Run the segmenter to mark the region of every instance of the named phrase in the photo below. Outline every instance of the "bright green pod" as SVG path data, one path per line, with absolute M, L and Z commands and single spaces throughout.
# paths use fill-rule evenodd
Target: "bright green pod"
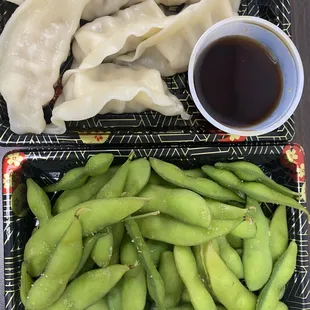
M 230 245 L 235 249 L 242 249 L 243 247 L 243 240 L 231 234 L 228 234 L 226 237 L 227 240 Z
M 123 279 L 121 279 L 110 291 L 106 296 L 109 309 L 110 310 L 122 310 L 122 289 Z
M 286 250 L 288 246 L 289 239 L 288 230 L 287 218 L 286 207 L 282 205 L 283 206 L 279 205 L 274 214 L 270 223 L 270 243 L 272 258 L 274 263 L 281 257 Z
M 36 183 L 31 179 L 30 178 L 26 180 L 27 188 L 27 201 L 30 209 L 35 216 L 39 221 L 40 228 L 44 226 L 48 220 L 52 218 L 51 209 L 51 204 L 49 198 L 42 188 Z
M 86 309 L 87 310 L 111 310 L 108 305 L 105 299 L 103 299 L 105 298 L 101 299 L 91 306 Z
M 97 155 L 90 157 L 85 166 L 85 169 L 88 176 L 92 177 L 101 175 L 106 173 L 111 165 L 114 159 L 114 155 L 112 154 L 97 154 Z
M 169 309 L 177 306 L 180 300 L 184 286 L 182 281 L 179 275 L 176 265 L 173 252 L 167 251 L 161 254 L 159 269 L 159 272 L 164 282 L 166 292 L 164 300 L 164 306 Z
M 244 221 L 233 230 L 232 230 L 230 234 L 235 237 L 242 239 L 248 239 L 255 238 L 257 234 L 257 226 L 255 220 L 252 218 L 254 217 L 246 216 Z
M 279 303 L 279 297 L 280 293 L 283 288 L 288 282 L 293 275 L 296 267 L 297 253 L 298 249 L 295 241 L 291 241 L 288 248 L 278 261 L 275 263 L 270 279 L 260 293 L 257 302 L 257 310 L 276 309 Z
M 137 196 L 143 189 L 145 187 L 149 180 L 151 173 L 151 167 L 149 161 L 145 158 L 141 158 L 143 159 L 138 159 L 133 161 L 130 163 L 126 183 L 125 182 L 124 196 L 131 197 Z
M 159 175 L 165 180 L 179 187 L 191 190 L 201 195 L 215 200 L 222 201 L 237 201 L 242 202 L 245 201 L 233 192 L 226 188 L 224 188 L 215 182 L 211 180 L 204 178 L 196 178 L 188 177 L 181 169 L 176 166 L 154 158 L 150 158 L 150 162 L 152 167 L 156 172 Z
M 151 256 L 153 262 L 156 267 L 159 265 L 160 259 L 161 256 L 163 252 L 168 251 L 172 249 L 172 246 L 164 242 L 162 242 L 154 240 L 146 240 L 146 243 L 149 249 Z
M 120 253 L 119 255 L 120 250 L 120 246 L 124 235 L 125 229 L 124 223 L 123 222 L 119 222 L 113 225 L 112 224 L 113 243 L 113 250 L 111 259 L 110 263 L 111 265 L 116 264 L 118 264 L 120 261 Z
M 175 246 L 174 249 L 174 257 L 178 272 L 189 293 L 192 304 L 195 310 L 203 310 L 207 309 L 212 310 L 216 310 L 216 306 L 211 296 L 201 281 L 198 272 L 198 270 L 194 255 L 189 247 Z
M 208 229 L 211 223 L 211 213 L 207 203 L 201 196 L 189 190 L 183 189 L 167 189 L 163 187 L 154 185 L 149 185 L 138 195 L 141 197 L 150 199 L 149 203 L 142 208 L 139 212 L 142 213 L 149 213 L 155 211 L 160 211 L 161 213 L 169 215 L 183 222 Z
M 112 256 L 113 248 L 113 238 L 112 229 L 108 227 L 107 226 L 104 233 L 102 233 L 101 237 L 99 237 L 96 243 L 91 252 L 91 257 L 98 267 L 102 268 L 107 267 L 110 263 L 110 261 Z
M 22 263 L 21 270 L 21 278 L 20 293 L 20 297 L 23 304 L 26 308 L 27 299 L 29 292 L 34 282 L 32 278 L 30 276 L 27 271 L 27 267 L 25 263 Z

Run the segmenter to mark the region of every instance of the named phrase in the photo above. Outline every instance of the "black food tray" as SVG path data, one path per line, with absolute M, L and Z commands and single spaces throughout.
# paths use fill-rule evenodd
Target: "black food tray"
M 125 114 L 119 115 L 109 114 L 104 116 L 100 115 L 85 121 L 67 123 L 67 132 L 62 135 L 16 135 L 10 130 L 9 125 L 6 104 L 2 97 L 0 101 L 0 145 L 11 146 L 57 144 L 61 145 L 68 144 L 99 144 L 122 145 L 132 144 L 139 145 L 188 143 L 195 144 L 218 144 L 235 142 L 244 144 L 267 143 L 285 143 L 292 140 L 295 134 L 293 117 L 284 125 L 269 134 L 257 137 L 242 137 L 226 134 L 217 130 L 204 119 L 195 106 L 189 91 L 187 73 L 182 73 L 166 79 L 170 91 L 178 97 L 191 117 L 190 121 L 185 121 L 178 117 L 166 117 L 158 113 L 150 111 L 138 114 Z M 291 9 L 290 0 L 242 0 L 240 15 L 258 16 L 274 23 L 290 35 L 291 21 Z M 0 33 L 16 7 L 14 4 L 0 0 Z M 51 115 L 51 107 L 47 106 L 45 110 L 46 120 L 48 121 Z M 63 66 L 63 70 L 70 66 L 70 60 Z
M 31 177 L 41 185 L 49 184 L 55 181 L 71 168 L 83 165 L 90 156 L 99 153 L 113 153 L 117 164 L 123 163 L 131 152 L 132 148 L 123 148 L 119 149 L 106 147 L 94 149 L 50 150 L 21 149 L 17 150 L 2 149 L 2 165 L 3 211 L 0 218 L 3 222 L 3 238 L 4 260 L 0 255 L 0 263 L 4 264 L 1 275 L 4 283 L 4 299 L 0 309 L 11 310 L 25 309 L 21 304 L 19 295 L 20 277 L 20 270 L 25 244 L 29 238 L 35 225 L 35 220 L 30 214 L 23 218 L 16 217 L 11 210 L 11 204 L 23 206 L 25 202 L 25 179 Z M 145 149 L 139 148 L 133 149 L 137 157 L 156 157 L 174 163 L 183 168 L 197 168 L 204 164 L 212 164 L 218 161 L 229 161 L 243 158 L 259 165 L 265 173 L 281 184 L 286 185 L 291 189 L 302 193 L 302 203 L 306 203 L 306 185 L 304 159 L 304 153 L 300 145 L 279 145 L 277 146 L 212 147 L 176 148 L 153 148 Z M 296 240 L 299 250 L 296 270 L 286 289 L 284 300 L 290 309 L 303 310 L 310 309 L 310 276 L 309 259 L 308 228 L 307 217 L 299 211 L 288 209 L 288 224 L 290 238 Z M 271 216 L 276 206 L 270 205 L 265 205 L 264 210 L 267 216 Z

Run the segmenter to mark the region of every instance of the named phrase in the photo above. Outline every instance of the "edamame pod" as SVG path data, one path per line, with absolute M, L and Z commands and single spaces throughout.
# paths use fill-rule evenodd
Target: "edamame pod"
M 86 273 L 77 278 L 70 283 L 63 294 L 58 300 L 55 304 L 45 310 L 60 310 L 81 309 L 85 309 L 89 307 L 104 297 L 118 282 L 129 269 L 129 267 L 121 265 L 114 265 L 106 268 L 93 270 Z
M 114 159 L 114 154 L 110 154 L 106 153 L 108 154 L 98 154 L 94 156 L 90 157 L 85 166 L 86 174 L 91 177 L 98 176 L 106 173 L 111 165 Z
M 77 205 L 92 199 L 93 196 L 97 194 L 100 189 L 110 180 L 117 171 L 117 167 L 111 167 L 106 173 L 98 176 L 90 177 L 86 183 L 82 186 L 78 188 L 64 191 L 58 198 L 55 203 L 53 207 L 53 214 L 57 214 L 65 211 Z
M 232 220 L 241 218 L 247 214 L 249 210 L 248 209 L 240 208 L 227 204 L 209 199 L 205 199 L 206 202 L 211 212 L 212 217 L 213 219 L 226 220 Z
M 276 310 L 288 310 L 289 309 L 287 305 L 282 302 L 279 302 L 277 306 Z
M 91 306 L 86 309 L 87 310 L 112 310 L 110 309 L 109 309 L 108 305 L 105 299 L 103 299 L 105 298 L 101 299 Z
M 148 246 L 151 256 L 153 262 L 156 267 L 157 267 L 160 261 L 160 258 L 163 252 L 171 250 L 171 246 L 169 244 L 162 242 L 154 240 L 146 240 L 146 245 Z
M 211 212 L 205 200 L 199 195 L 194 192 L 184 189 L 166 189 L 166 188 L 154 185 L 148 185 L 141 193 L 139 197 L 150 198 L 149 203 L 138 212 L 143 213 L 147 213 L 155 211 L 160 211 L 160 212 L 171 216 L 183 222 L 196 226 L 205 228 L 209 228 L 211 223 Z
M 28 241 L 25 247 L 24 256 L 24 260 L 27 266 L 28 273 L 33 277 L 39 277 L 44 271 L 51 254 L 55 249 L 57 245 L 71 224 L 73 220 L 75 214 L 77 210 L 72 209 L 67 212 L 58 215 L 52 218 L 41 228 L 34 233 Z
M 119 256 L 120 246 L 124 235 L 125 227 L 123 222 L 118 222 L 112 226 L 113 242 L 113 250 L 111 259 L 110 263 L 111 265 L 116 264 L 118 264 L 120 261 Z
M 30 290 L 26 303 L 26 307 L 33 310 L 39 310 L 50 306 L 56 302 L 64 292 L 69 281 L 72 275 L 76 269 L 80 261 L 82 254 L 82 228 L 78 220 L 79 219 L 74 219 L 72 223 L 52 255 L 44 272 L 38 280 L 36 280 Z
M 197 267 L 195 259 L 190 247 L 174 246 L 174 255 L 175 261 L 179 274 L 183 281 L 188 291 L 190 296 L 191 302 L 195 310 L 206 310 L 204 309 L 216 310 L 216 306 L 211 296 L 202 283 L 199 276 Z
M 257 201 L 261 202 L 279 204 L 288 206 L 294 208 L 303 212 L 308 216 L 308 220 L 310 220 L 310 215 L 307 209 L 304 207 L 294 199 L 281 193 L 274 190 L 263 184 L 255 182 L 243 182 L 236 176 L 231 172 L 227 170 L 220 169 L 210 166 L 206 165 L 202 167 L 203 172 L 207 174 L 210 178 L 217 182 L 221 185 L 225 187 L 240 191 Z
M 76 277 L 80 272 L 86 263 L 98 239 L 99 237 L 100 239 L 101 234 L 95 234 L 97 235 L 86 237 L 88 238 L 84 238 L 83 243 L 83 251 L 82 256 L 80 260 L 79 264 L 71 278 L 72 279 L 76 278 Z
M 280 204 L 276 210 L 272 218 L 270 225 L 270 245 L 273 262 L 276 262 L 283 254 L 286 250 L 288 246 L 289 239 L 288 232 L 287 218 L 286 207 L 282 205 L 282 207 Z
M 152 260 L 151 252 L 146 244 L 137 224 L 134 220 L 128 220 L 125 224 L 127 230 L 130 236 L 134 241 L 138 254 L 140 259 L 143 264 L 147 274 L 147 279 L 148 283 L 147 284 L 149 289 L 149 293 L 159 309 L 160 310 L 165 310 L 163 303 L 164 298 L 165 294 L 165 288 L 164 283 Z
M 72 169 L 65 174 L 56 184 L 48 185 L 43 189 L 47 192 L 52 192 L 66 190 L 75 189 L 80 187 L 85 184 L 89 176 L 96 176 L 106 172 L 110 166 L 113 160 L 114 156 L 111 154 L 99 154 L 90 158 L 86 164 L 86 166 Z
M 296 197 L 300 196 L 300 194 L 292 191 L 285 187 L 277 183 L 273 180 L 264 174 L 264 172 L 256 165 L 249 162 L 243 161 L 236 161 L 238 162 L 222 163 L 215 163 L 215 167 L 228 170 L 235 174 L 238 178 L 244 181 L 253 182 L 259 182 L 287 196 Z
M 155 171 L 151 170 L 151 173 L 150 178 L 148 184 L 157 185 L 167 188 L 174 188 L 176 187 L 172 184 L 166 181 L 158 175 Z
M 229 269 L 236 275 L 238 279 L 243 279 L 244 277 L 244 270 L 242 261 L 238 253 L 230 246 L 225 237 L 222 237 L 215 240 L 217 241 L 219 248 L 219 254 L 222 259 Z
M 243 219 L 222 221 L 220 220 L 213 220 L 209 229 L 208 230 L 200 227 L 190 225 L 179 221 L 165 215 L 160 215 L 136 220 L 143 236 L 149 239 L 165 242 L 171 244 L 183 246 L 192 246 L 201 244 L 213 239 L 223 236 L 229 233 L 243 221 Z
M 103 229 L 108 226 L 115 224 L 124 219 L 133 213 L 141 209 L 149 201 L 142 198 L 128 198 L 103 199 L 99 199 L 87 202 L 75 207 L 80 209 L 79 217 L 83 230 L 83 236 L 91 235 Z
M 259 203 L 250 198 L 247 198 L 247 206 L 255 206 L 255 209 L 251 210 L 250 214 L 255 221 L 257 228 L 257 232 L 255 237 L 248 239 L 244 239 L 243 244 L 243 261 L 245 276 L 245 280 L 248 287 L 250 291 L 257 291 L 261 289 L 267 282 L 271 274 L 273 265 L 272 261 L 272 257 L 270 248 L 270 244 L 269 225 L 268 221 L 263 212 Z
M 125 182 L 124 196 L 131 197 L 137 196 L 143 189 L 145 187 L 149 180 L 151 172 L 151 167 L 149 161 L 145 158 L 141 158 L 143 159 L 138 159 L 130 163 L 126 183 Z
M 166 292 L 164 300 L 164 306 L 169 309 L 175 307 L 179 303 L 184 286 L 182 281 L 179 275 L 176 265 L 173 252 L 167 251 L 161 254 L 159 269 L 159 272 L 164 282 Z M 136 308 L 131 308 L 134 309 Z
M 131 153 L 128 159 L 117 171 L 108 183 L 107 183 L 101 188 L 96 197 L 97 199 L 110 198 L 116 198 L 121 197 L 124 191 L 125 183 L 128 175 L 129 167 L 134 155 L 135 154 Z
M 181 302 L 184 303 L 189 303 L 191 302 L 189 293 L 187 289 L 185 288 L 182 293 L 181 298 Z
M 285 286 L 292 276 L 294 272 L 296 266 L 297 250 L 297 245 L 295 241 L 291 241 L 288 248 L 283 255 L 279 259 L 274 266 L 270 279 L 260 293 L 257 302 L 257 310 L 276 309 L 278 305 L 279 301 L 279 296 L 281 289 Z
M 192 178 L 187 176 L 181 169 L 176 166 L 154 158 L 150 158 L 150 162 L 152 167 L 162 178 L 171 183 L 179 187 L 188 189 L 193 191 L 199 194 L 212 199 L 220 201 L 236 201 L 243 202 L 243 200 L 237 195 L 231 191 L 206 178 Z
M 198 169 L 184 170 L 185 175 L 189 177 L 196 178 L 205 178 L 205 175 L 200 168 L 196 168 Z
M 242 249 L 243 247 L 243 240 L 231 234 L 228 234 L 226 237 L 227 240 L 230 245 L 235 249 Z
M 145 306 L 146 302 L 147 290 L 146 284 L 145 271 L 143 267 L 140 263 L 136 247 L 131 241 L 128 236 L 124 238 L 121 247 L 121 263 L 127 265 L 135 267 L 124 275 L 121 292 L 122 306 L 122 310 L 143 310 Z
M 39 221 L 40 227 L 43 227 L 50 218 L 52 218 L 51 209 L 51 204 L 49 198 L 42 188 L 31 179 L 30 178 L 26 180 L 27 188 L 27 201 L 30 209 L 35 216 Z
M 235 275 L 227 266 L 220 257 L 213 247 L 212 243 L 211 241 L 208 245 L 204 254 L 204 261 L 212 289 L 218 299 L 227 309 L 236 310 L 256 310 L 256 296 L 245 288 L 238 279 Z
M 30 276 L 27 271 L 27 267 L 25 263 L 22 263 L 21 268 L 21 278 L 20 293 L 20 297 L 23 304 L 26 305 L 29 292 L 34 282 L 32 278 Z
M 113 245 L 113 237 L 111 228 L 107 227 L 105 231 L 97 241 L 93 249 L 92 248 L 91 256 L 93 260 L 96 264 L 98 266 L 101 268 L 107 267 L 110 263 L 111 255 L 112 257 Z
M 109 308 L 109 310 L 122 310 L 122 289 L 123 279 L 121 279 L 110 291 L 106 296 Z
M 246 216 L 244 221 L 233 230 L 229 233 L 235 237 L 242 239 L 248 239 L 255 238 L 255 237 L 257 233 L 257 226 L 255 221 L 252 217 L 248 216 Z

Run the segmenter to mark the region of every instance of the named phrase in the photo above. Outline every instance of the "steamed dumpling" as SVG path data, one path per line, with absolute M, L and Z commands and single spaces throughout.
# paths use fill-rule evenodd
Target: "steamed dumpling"
M 130 51 L 134 51 L 141 42 L 158 32 L 162 28 L 165 15 L 153 0 L 149 0 L 120 11 L 112 16 L 107 16 L 99 18 L 92 22 L 85 25 L 79 29 L 75 35 L 75 39 L 72 48 L 75 61 L 75 66 L 80 65 L 80 68 L 91 68 L 96 66 L 105 61 L 109 61 L 119 55 L 125 54 Z
M 41 134 L 46 126 L 42 108 L 54 97 L 54 85 L 59 77 L 60 67 L 69 55 L 71 40 L 79 25 L 82 12 L 88 0 L 28 0 L 17 9 L 6 25 L 0 39 L 0 91 L 7 104 L 11 130 L 18 134 L 30 133 Z
M 170 76 L 178 73 L 187 71 L 191 54 L 195 45 L 203 33 L 210 27 L 217 22 L 229 17 L 236 16 L 240 4 L 240 0 L 202 0 L 199 2 L 188 6 L 177 15 L 167 17 L 167 21 L 163 30 L 139 44 L 136 51 L 127 55 L 119 56 L 115 61 L 120 64 L 138 64 L 159 70 L 163 76 Z
M 80 121 L 93 117 L 98 114 L 113 113 L 138 113 L 147 110 L 153 110 L 167 116 L 181 115 L 184 119 L 188 119 L 188 115 L 185 113 L 184 108 L 180 101 L 173 95 L 169 91 L 166 84 L 162 80 L 158 71 L 141 67 L 124 67 L 109 63 L 91 69 L 82 71 L 72 74 L 64 87 L 63 95 L 58 101 L 53 111 L 52 120 L 53 126 L 47 126 L 47 133 L 61 133 L 65 132 L 65 121 Z

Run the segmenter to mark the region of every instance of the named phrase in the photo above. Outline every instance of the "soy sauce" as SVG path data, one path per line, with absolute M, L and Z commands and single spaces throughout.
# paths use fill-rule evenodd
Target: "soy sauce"
M 247 37 L 239 36 L 229 36 L 216 41 L 204 51 L 199 57 L 196 66 L 194 80 L 198 97 L 204 107 L 209 114 L 218 121 L 229 126 L 240 127 L 245 127 L 257 124 L 268 118 L 277 107 L 281 99 L 283 88 L 283 76 L 281 68 L 278 62 L 273 57 L 264 45 Z

